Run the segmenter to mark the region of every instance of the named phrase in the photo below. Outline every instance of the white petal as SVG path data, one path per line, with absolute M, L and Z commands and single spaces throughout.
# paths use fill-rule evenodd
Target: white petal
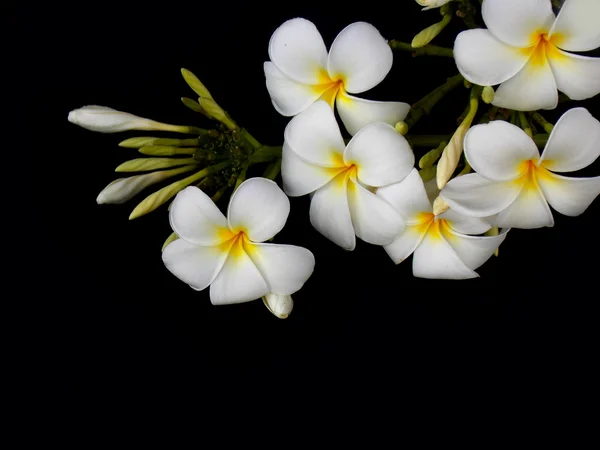
M 537 184 L 528 181 L 524 186 L 519 195 L 513 203 L 490 220 L 492 224 L 501 228 L 514 228 L 531 229 L 543 227 L 550 227 L 554 225 L 554 221 L 552 213 L 544 196 Z
M 330 49 L 327 66 L 329 75 L 333 80 L 343 80 L 345 90 L 351 93 L 358 93 L 366 91 L 379 84 L 386 76 L 392 67 L 393 59 L 392 50 L 376 28 L 370 24 L 363 22 L 357 22 L 348 26 L 338 34 Z
M 281 172 L 283 183 L 283 188 L 286 194 L 292 197 L 306 195 L 318 189 L 326 184 L 345 168 L 327 168 L 311 164 L 302 159 L 292 150 L 285 140 L 282 152 Z
M 223 266 L 227 257 L 230 245 L 226 243 L 215 246 L 196 246 L 182 239 L 177 239 L 169 244 L 162 253 L 162 259 L 167 269 L 182 281 L 194 289 L 199 291 L 204 289 L 211 284 Z
M 432 279 L 468 279 L 478 277 L 478 274 L 467 267 L 448 243 L 446 242 L 437 229 L 437 226 L 431 226 L 429 230 L 414 252 L 413 259 L 413 274 L 415 277 Z
M 268 49 L 270 60 L 276 65 L 278 69 L 294 81 L 304 84 L 313 85 L 320 84 L 330 80 L 323 79 L 327 66 L 327 50 L 320 33 L 312 22 L 302 18 L 296 18 L 284 22 L 273 34 L 270 40 Z
M 283 228 L 287 220 L 290 210 L 290 203 L 288 198 L 274 181 L 264 178 L 250 178 L 243 182 L 232 194 L 228 208 L 228 221 L 230 229 L 234 232 L 244 231 L 253 242 L 262 242 L 271 238 Z
M 528 47 L 536 44 L 537 34 L 548 32 L 554 23 L 555 18 L 550 0 L 484 0 L 481 11 L 485 24 L 493 35 L 504 42 L 517 47 Z
M 458 233 L 475 235 L 484 233 L 490 229 L 491 225 L 486 221 L 480 218 L 473 217 L 462 215 L 451 209 L 438 216 L 439 219 L 444 219 L 451 229 Z
M 304 285 L 313 272 L 315 263 L 315 259 L 312 253 L 308 250 L 304 248 L 290 245 L 266 244 L 244 244 L 244 248 L 258 269 L 265 280 L 271 292 L 288 295 L 295 293 Z
M 569 216 L 577 216 L 583 213 L 600 193 L 600 177 L 588 178 L 576 178 L 560 176 L 547 171 L 542 176 L 538 176 L 538 181 L 541 189 L 547 201 L 554 209 L 562 214 Z
M 539 152 L 535 143 L 522 129 L 505 121 L 498 120 L 485 124 L 477 125 L 471 128 L 465 136 L 464 149 L 467 160 L 472 167 L 477 173 L 490 180 L 497 181 L 506 181 L 513 180 L 522 175 L 520 166 L 523 161 L 540 158 Z
M 238 238 L 231 248 L 226 261 L 221 270 L 211 285 L 210 290 L 211 303 L 215 305 L 231 304 L 252 301 L 270 293 L 268 287 L 260 272 L 246 253 L 243 247 L 243 238 Z
M 488 30 L 480 29 L 474 29 L 461 32 L 456 38 L 454 46 L 454 56 L 458 69 L 464 78 L 473 83 L 484 86 L 491 86 L 499 84 L 513 77 L 522 69 L 529 59 L 528 53 L 519 48 L 508 45 L 494 37 Z
M 523 183 L 519 181 L 499 182 L 490 181 L 477 174 L 466 174 L 453 179 L 447 184 L 439 195 L 449 204 L 452 209 L 461 214 L 476 217 L 486 217 L 498 213 L 506 208 L 513 203 L 521 191 Z
M 311 200 L 310 209 L 310 222 L 317 231 L 333 242 L 346 250 L 354 250 L 355 246 L 355 234 L 350 213 L 347 194 L 348 174 L 345 172 L 338 175 L 326 185 L 314 192 Z
M 321 93 L 317 87 L 298 83 L 289 78 L 284 74 L 271 62 L 265 62 L 264 67 L 266 82 L 266 86 L 275 109 L 284 116 L 293 116 L 304 110 L 320 97 Z
M 347 165 L 356 164 L 358 178 L 361 182 L 371 186 L 379 187 L 400 181 L 409 174 L 414 167 L 414 154 L 406 139 L 401 135 L 390 125 L 383 123 L 373 123 L 360 130 L 350 141 L 344 153 L 344 161 Z
M 561 48 L 571 51 L 590 51 L 600 47 L 600 28 L 599 24 L 600 10 L 600 2 L 597 0 L 567 0 L 562 7 L 554 24 L 551 31 L 551 36 L 558 35 L 558 43 Z
M 232 237 L 228 227 L 226 218 L 210 198 L 203 191 L 196 187 L 191 186 L 184 189 L 178 193 L 171 205 L 169 215 L 169 219 L 171 227 L 176 234 L 182 239 L 196 245 L 207 246 L 215 245 L 225 241 Z
M 425 191 L 424 184 L 421 177 L 416 169 L 412 169 L 405 179 L 400 182 L 385 186 L 377 189 L 376 194 L 384 199 L 396 209 L 407 222 L 413 223 L 419 214 L 424 212 L 428 213 L 432 213 L 432 206 Z
M 596 119 L 584 108 L 573 108 L 564 113 L 554 127 L 538 164 L 550 170 L 558 172 L 570 172 L 582 169 L 593 163 L 600 155 L 600 122 Z
M 470 236 L 458 233 L 449 228 L 443 229 L 443 235 L 446 241 L 456 253 L 464 264 L 471 270 L 475 270 L 485 263 L 494 253 L 502 243 L 506 237 L 508 230 L 504 230 L 496 236 Z
M 399 264 L 409 257 L 415 250 L 427 232 L 427 228 L 419 225 L 412 225 L 406 227 L 404 232 L 390 244 L 384 246 L 385 251 L 395 264 Z
M 600 93 L 600 58 L 594 58 L 567 53 L 554 47 L 549 53 L 548 59 L 553 72 L 558 90 L 562 91 L 572 100 L 582 100 L 590 98 Z
M 383 199 L 370 192 L 351 178 L 348 184 L 348 200 L 351 217 L 356 236 L 369 243 L 377 245 L 386 245 L 390 243 L 400 235 L 404 229 L 404 222 L 398 211 L 390 204 Z
M 342 136 L 333 111 L 327 102 L 319 100 L 291 120 L 285 128 L 284 137 L 286 142 L 296 154 L 308 162 L 325 167 L 338 167 L 343 165 L 343 154 L 345 147 L 344 141 Z
M 410 109 L 410 104 L 399 102 L 385 102 L 368 100 L 352 96 L 341 90 L 336 99 L 336 104 L 339 115 L 347 130 L 351 135 L 355 135 L 358 131 L 367 125 L 376 122 L 382 122 L 393 126 L 398 122 L 405 119 Z
M 492 104 L 499 107 L 523 111 L 534 111 L 540 109 L 554 109 L 558 104 L 558 94 L 555 79 L 544 52 L 544 46 L 539 46 L 543 48 L 536 51 L 529 61 L 517 75 L 501 84 L 496 91 Z

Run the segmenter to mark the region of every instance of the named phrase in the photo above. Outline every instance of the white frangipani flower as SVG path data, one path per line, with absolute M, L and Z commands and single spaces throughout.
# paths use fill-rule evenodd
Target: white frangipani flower
M 424 6 L 423 11 L 435 8 L 438 8 L 451 1 L 453 0 L 416 0 L 416 1 L 419 5 Z
M 373 122 L 383 122 L 393 125 L 406 117 L 410 108 L 407 103 L 370 101 L 350 95 L 349 93 L 362 93 L 378 85 L 390 71 L 393 61 L 393 53 L 386 41 L 375 27 L 365 22 L 357 22 L 350 25 L 340 32 L 334 41 L 328 54 L 324 41 L 313 23 L 303 18 L 295 18 L 285 22 L 274 32 L 269 43 L 269 61 L 264 63 L 267 88 L 275 109 L 284 116 L 293 116 L 303 111 L 318 99 L 326 100 L 333 108 L 335 102 L 341 118 L 348 132 L 353 135 L 366 125 Z
M 471 236 L 484 233 L 492 227 L 484 220 L 461 215 L 454 211 L 448 210 L 439 216 L 434 215 L 432 203 L 417 169 L 413 169 L 403 181 L 377 189 L 376 195 L 386 200 L 398 210 L 406 222 L 406 229 L 398 238 L 383 248 L 393 261 L 398 264 L 413 254 L 413 273 L 415 277 L 437 279 L 467 279 L 479 276 L 474 270 L 486 262 L 505 239 L 508 229 L 497 236 Z
M 270 312 L 277 317 L 281 319 L 287 318 L 291 312 L 293 308 L 293 300 L 291 295 L 285 295 L 274 293 L 270 293 L 262 297 L 263 302 Z
M 374 123 L 363 128 L 345 145 L 333 112 L 326 102 L 318 101 L 292 119 L 285 130 L 281 172 L 285 192 L 290 196 L 300 196 L 313 193 L 310 206 L 310 221 L 319 232 L 346 250 L 355 249 L 355 235 L 367 242 L 378 245 L 387 244 L 400 234 L 404 226 L 401 216 L 386 202 L 372 193 L 372 188 L 386 185 L 402 180 L 414 166 L 414 155 L 405 138 L 396 132 L 392 126 L 384 123 Z
M 465 157 L 476 173 L 460 176 L 450 181 L 441 192 L 442 198 L 457 212 L 477 217 L 488 217 L 492 224 L 501 227 L 530 229 L 554 225 L 554 219 L 548 204 L 563 215 L 574 216 L 582 214 L 600 192 L 600 177 L 588 178 L 572 178 L 558 175 L 553 172 L 570 172 L 582 169 L 595 161 L 600 154 L 600 123 L 585 108 L 575 108 L 566 112 L 556 124 L 541 156 L 533 140 L 519 127 L 503 121 L 496 121 L 473 127 L 465 137 Z
M 226 218 L 208 196 L 201 190 L 195 187 L 188 187 L 180 192 L 172 203 L 169 216 L 171 227 L 179 238 L 168 245 L 162 254 L 162 259 L 169 271 L 196 290 L 202 290 L 210 285 L 210 301 L 216 305 L 249 302 L 271 293 L 289 295 L 299 290 L 314 271 L 314 255 L 305 248 L 289 245 L 262 243 L 271 238 L 284 227 L 290 208 L 289 200 L 274 181 L 263 178 L 252 178 L 243 182 L 231 197 Z
M 113 133 L 132 130 L 153 130 L 182 132 L 186 132 L 190 127 L 166 124 L 154 121 L 149 119 L 136 116 L 132 114 L 116 110 L 108 107 L 95 105 L 90 105 L 69 112 L 68 120 L 72 123 L 92 131 L 104 133 Z
M 600 92 L 600 59 L 568 53 L 590 51 L 600 46 L 600 0 L 566 0 L 557 17 L 553 14 L 551 0 L 484 0 L 482 7 L 482 15 L 488 29 L 476 29 L 464 31 L 457 36 L 454 47 L 454 54 L 459 71 L 470 82 L 484 86 L 500 85 L 496 92 L 492 105 L 523 111 L 556 108 L 558 101 L 558 89 L 574 100 L 583 100 L 594 96 Z

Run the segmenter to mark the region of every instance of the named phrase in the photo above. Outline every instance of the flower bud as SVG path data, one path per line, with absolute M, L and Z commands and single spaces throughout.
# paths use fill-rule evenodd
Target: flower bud
M 395 124 L 395 129 L 399 134 L 404 135 L 408 132 L 409 129 L 407 124 L 405 122 L 401 121 Z
M 170 177 L 194 169 L 196 165 L 183 166 L 184 167 L 167 171 L 162 171 L 141 175 L 118 179 L 112 182 L 101 191 L 96 200 L 98 204 L 121 204 L 126 202 L 149 186 Z
M 225 112 L 214 100 L 207 98 L 199 97 L 199 105 L 208 115 L 224 124 L 226 126 L 231 130 L 238 129 L 234 122 L 229 118 Z
M 263 302 L 267 308 L 272 313 L 277 317 L 281 319 L 287 318 L 291 312 L 293 308 L 293 300 L 291 295 L 285 295 L 274 293 L 270 293 L 263 297 L 262 298 Z
M 448 3 L 453 0 L 416 0 L 416 1 L 419 5 L 424 6 L 423 10 L 427 10 L 440 7 L 447 3 Z
M 426 28 L 417 34 L 412 40 L 411 45 L 413 48 L 417 48 L 422 47 L 430 43 L 449 23 L 452 17 L 452 14 L 444 14 L 441 21 L 430 26 Z
M 190 71 L 182 67 L 181 72 L 186 82 L 199 97 L 213 100 L 212 96 L 208 90 L 200 80 Z
M 492 86 L 485 86 L 483 89 L 481 96 L 482 100 L 487 104 L 491 104 L 493 101 L 495 97 L 495 92 Z
M 438 196 L 433 203 L 433 214 L 437 216 L 442 214 L 450 209 L 450 207 L 443 198 Z
M 127 161 L 118 166 L 115 170 L 115 172 L 142 172 L 179 166 L 198 163 L 192 158 L 160 158 L 139 158 Z
M 169 131 L 185 133 L 189 132 L 190 127 L 173 125 L 161 123 L 107 107 L 95 105 L 89 105 L 69 112 L 68 119 L 70 122 L 89 130 L 104 133 L 112 133 L 133 130 L 154 130 Z

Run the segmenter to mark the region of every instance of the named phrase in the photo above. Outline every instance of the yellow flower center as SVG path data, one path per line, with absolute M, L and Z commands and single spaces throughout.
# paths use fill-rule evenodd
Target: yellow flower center
M 254 251 L 254 246 L 248 237 L 246 232 L 242 230 L 233 233 L 229 228 L 222 228 L 218 230 L 219 237 L 224 240 L 218 245 L 218 249 L 222 252 L 227 252 L 234 260 L 238 260 L 245 256 L 243 254 L 249 254 Z
M 539 159 L 535 158 L 536 159 L 526 160 L 520 163 L 518 169 L 518 170 L 521 175 L 513 182 L 521 186 L 526 190 L 534 189 L 539 190 L 538 179 L 544 179 L 544 181 L 552 182 L 554 179 L 545 167 L 545 166 L 550 164 L 550 160 L 544 160 L 540 166 L 537 165 Z
M 333 109 L 335 100 L 340 89 L 343 89 L 343 80 L 341 76 L 337 76 L 333 79 L 329 76 L 328 72 L 324 69 L 320 69 L 318 77 L 319 77 L 319 83 L 312 86 L 313 90 L 320 95 L 319 100 L 324 100 L 328 102 Z
M 451 239 L 453 235 L 447 231 L 450 227 L 449 222 L 445 219 L 441 219 L 437 217 L 432 213 L 428 212 L 423 212 L 418 214 L 415 224 L 410 227 L 420 235 L 428 234 L 431 239 L 438 241 L 442 241 L 442 233 L 446 239 Z
M 555 33 L 550 38 L 547 32 L 537 32 L 532 35 L 532 41 L 534 45 L 523 50 L 530 55 L 530 60 L 531 64 L 537 67 L 543 66 L 546 64 L 547 58 L 551 58 L 556 61 L 566 58 L 559 51 L 557 47 L 563 39 L 562 35 Z

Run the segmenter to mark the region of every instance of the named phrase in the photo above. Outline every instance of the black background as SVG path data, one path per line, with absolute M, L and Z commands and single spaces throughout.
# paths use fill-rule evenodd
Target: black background
M 105 392 L 152 387 L 153 393 L 186 385 L 223 392 L 238 388 L 288 395 L 309 384 L 331 390 L 401 392 L 423 382 L 430 389 L 460 380 L 468 385 L 482 383 L 497 389 L 509 382 L 534 387 L 545 381 L 562 385 L 567 375 L 578 382 L 593 376 L 596 303 L 599 202 L 595 202 L 582 217 L 568 218 L 555 213 L 555 228 L 511 231 L 496 257 L 478 270 L 481 279 L 458 282 L 423 280 L 412 277 L 410 260 L 396 267 L 381 248 L 359 242 L 355 251 L 348 254 L 318 234 L 308 223 L 308 197 L 291 199 L 292 213 L 277 242 L 307 246 L 316 256 L 316 271 L 301 291 L 294 295 L 295 307 L 288 320 L 278 320 L 258 301 L 235 306 L 212 307 L 207 292 L 197 293 L 171 275 L 161 263 L 160 248 L 170 231 L 166 208 L 130 222 L 128 215 L 144 194 L 125 205 L 96 205 L 96 195 L 114 178 L 117 164 L 136 157 L 136 151 L 116 146 L 127 137 L 152 133 L 98 134 L 67 123 L 68 111 L 90 104 L 104 105 L 167 123 L 210 125 L 179 102 L 182 96 L 194 97 L 178 71 L 182 66 L 196 73 L 227 112 L 263 143 L 280 145 L 287 120 L 273 110 L 265 87 L 262 63 L 268 59 L 267 45 L 272 32 L 287 19 L 300 16 L 315 22 L 328 46 L 343 27 L 359 19 L 374 24 L 386 38 L 409 42 L 418 31 L 440 18 L 438 11 L 422 12 L 413 1 L 372 2 L 363 10 L 335 4 L 250 3 L 234 4 L 173 0 L 161 3 L 131 1 L 105 2 L 16 3 L 5 7 L 11 24 L 17 17 L 16 39 L 25 49 L 14 54 L 29 96 L 22 118 L 35 112 L 34 141 L 28 141 L 36 175 L 27 182 L 34 244 L 20 263 L 19 282 L 32 296 L 15 296 L 41 324 L 30 336 L 45 358 L 44 373 L 56 374 L 65 389 L 74 392 Z M 413 102 L 457 72 L 451 59 L 395 53 L 394 66 L 387 78 L 364 98 Z M 451 133 L 467 101 L 468 91 L 460 88 L 438 105 L 433 115 L 413 130 L 417 133 Z M 462 24 L 456 19 L 434 43 L 449 46 Z M 598 99 L 581 103 L 600 119 Z M 545 115 L 553 121 L 573 102 Z M 598 175 L 600 167 L 596 162 L 588 173 Z

